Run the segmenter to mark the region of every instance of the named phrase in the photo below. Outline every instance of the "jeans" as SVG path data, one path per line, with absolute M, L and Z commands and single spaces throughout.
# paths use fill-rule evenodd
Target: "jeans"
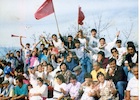
M 80 61 L 80 63 L 82 67 L 82 71 L 86 73 L 90 73 L 92 69 L 92 65 L 89 57 L 85 56 L 87 57 L 82 57 Z
M 119 100 L 123 100 L 124 98 L 124 90 L 126 89 L 127 83 L 128 82 L 122 81 L 118 81 L 116 85 L 117 91 L 118 89 L 119 96 Z

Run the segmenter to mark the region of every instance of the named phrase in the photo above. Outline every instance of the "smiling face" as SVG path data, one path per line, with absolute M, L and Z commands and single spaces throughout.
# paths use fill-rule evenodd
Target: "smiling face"
M 105 77 L 104 76 L 100 74 L 98 77 L 98 81 L 101 83 L 104 83 L 105 79 Z

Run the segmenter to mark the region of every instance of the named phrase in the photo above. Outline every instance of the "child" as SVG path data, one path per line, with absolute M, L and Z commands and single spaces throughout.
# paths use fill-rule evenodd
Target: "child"
M 95 85 L 93 81 L 90 81 L 86 83 L 86 87 L 84 88 L 84 92 L 81 98 L 81 100 L 94 100 L 96 99 L 92 96 L 90 96 L 88 95 L 92 93 L 93 95 L 95 93 L 94 89 Z

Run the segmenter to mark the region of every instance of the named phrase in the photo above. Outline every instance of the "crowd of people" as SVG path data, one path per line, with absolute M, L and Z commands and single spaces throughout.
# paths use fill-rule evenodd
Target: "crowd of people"
M 70 35 L 65 39 L 60 33 L 56 34 L 53 34 L 51 39 L 47 40 L 44 36 L 41 36 L 41 40 L 37 43 L 36 43 L 31 47 L 30 42 L 25 45 L 22 42 L 22 36 L 20 36 L 20 41 L 21 49 L 14 52 L 6 53 L 5 58 L 0 60 L 0 100 L 125 100 L 138 100 L 139 97 L 138 92 L 139 89 L 138 84 L 138 52 L 133 42 L 134 41 L 128 41 L 125 47 L 122 46 L 122 41 L 119 37 L 120 32 L 117 32 L 114 40 L 109 43 L 106 43 L 106 40 L 103 36 L 102 38 L 96 37 L 97 33 L 97 29 L 91 29 L 91 33 L 90 36 L 84 36 L 83 30 L 79 30 L 74 37 Z

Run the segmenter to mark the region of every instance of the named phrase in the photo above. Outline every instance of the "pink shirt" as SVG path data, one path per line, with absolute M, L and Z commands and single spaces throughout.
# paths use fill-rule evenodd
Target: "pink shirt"
M 37 57 L 33 56 L 32 56 L 30 60 L 30 66 L 31 68 L 34 64 L 35 60 L 37 60 Z

